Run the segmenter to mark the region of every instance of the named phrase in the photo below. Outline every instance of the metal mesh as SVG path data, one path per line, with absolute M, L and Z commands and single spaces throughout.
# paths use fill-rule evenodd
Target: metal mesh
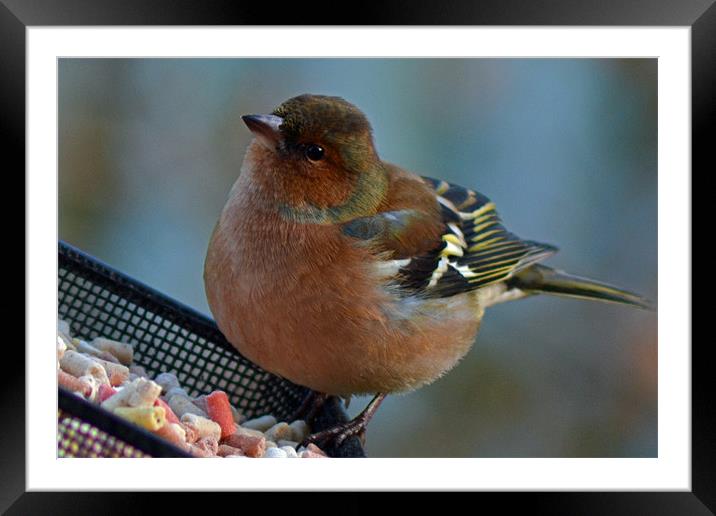
M 113 458 L 136 458 L 149 456 L 122 440 L 111 435 L 84 421 L 61 410 L 58 410 L 58 431 L 57 435 L 58 457 L 63 458 L 67 457 L 94 458 L 104 457 Z
M 270 413 L 280 419 L 290 416 L 310 390 L 266 372 L 239 354 L 224 338 L 213 321 L 199 313 L 110 268 L 67 244 L 59 242 L 58 307 L 59 317 L 70 324 L 72 334 L 86 340 L 101 336 L 129 343 L 134 346 L 134 362 L 144 367 L 152 377 L 162 372 L 168 371 L 176 374 L 182 386 L 193 396 L 208 393 L 216 389 L 225 391 L 233 404 L 248 418 Z M 74 432 L 84 440 L 87 434 Z M 97 411 L 107 412 L 97 407 Z

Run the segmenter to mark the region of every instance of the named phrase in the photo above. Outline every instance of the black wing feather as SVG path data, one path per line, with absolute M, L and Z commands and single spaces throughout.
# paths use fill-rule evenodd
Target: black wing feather
M 543 259 L 557 251 L 557 247 L 532 241 L 523 240 L 506 230 L 489 198 L 475 191 L 437 179 L 423 177 L 424 181 L 434 190 L 442 209 L 441 213 L 447 228 L 442 245 L 432 252 L 414 258 L 399 271 L 399 285 L 408 291 L 430 297 L 445 297 L 476 289 L 508 279 L 517 272 Z

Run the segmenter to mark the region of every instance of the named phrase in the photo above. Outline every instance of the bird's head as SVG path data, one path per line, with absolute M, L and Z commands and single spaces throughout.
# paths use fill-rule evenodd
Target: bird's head
M 249 148 L 247 159 L 255 179 L 266 188 L 270 188 L 281 203 L 284 211 L 295 218 L 308 217 L 336 220 L 337 210 L 343 212 L 341 217 L 373 211 L 384 194 L 386 183 L 383 167 L 374 147 L 371 127 L 366 117 L 358 108 L 339 97 L 304 94 L 287 100 L 268 115 L 246 115 L 241 117 L 256 138 Z

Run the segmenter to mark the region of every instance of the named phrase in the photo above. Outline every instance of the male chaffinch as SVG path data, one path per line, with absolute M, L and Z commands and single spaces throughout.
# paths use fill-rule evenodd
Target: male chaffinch
M 271 372 L 325 395 L 376 394 L 366 409 L 352 421 L 312 436 L 311 441 L 333 440 L 335 444 L 363 430 L 386 394 L 413 390 L 431 382 L 450 370 L 470 349 L 487 306 L 540 293 L 547 293 L 648 307 L 648 300 L 615 287 L 570 275 L 537 263 L 557 251 L 554 246 L 520 239 L 504 228 L 492 202 L 481 193 L 440 180 L 422 177 L 381 160 L 374 147 L 370 123 L 362 112 L 343 98 L 302 94 L 283 103 L 271 115 L 247 115 L 242 118 L 255 137 L 249 146 L 240 172 L 212 235 L 205 263 L 204 279 L 209 306 L 222 333 L 244 356 Z

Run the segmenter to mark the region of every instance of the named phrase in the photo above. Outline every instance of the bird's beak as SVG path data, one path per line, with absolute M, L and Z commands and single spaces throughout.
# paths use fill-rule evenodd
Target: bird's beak
M 245 115 L 241 117 L 247 126 L 255 136 L 258 142 L 270 150 L 276 150 L 281 139 L 281 135 L 279 128 L 283 122 L 283 118 L 273 115 Z

